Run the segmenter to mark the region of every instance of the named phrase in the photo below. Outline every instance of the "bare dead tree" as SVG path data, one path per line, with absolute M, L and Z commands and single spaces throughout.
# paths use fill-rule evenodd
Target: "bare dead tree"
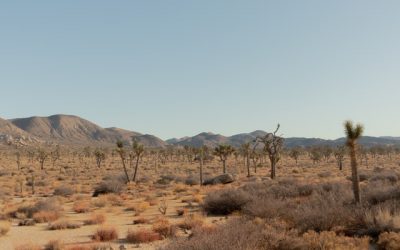
M 281 157 L 281 152 L 283 148 L 284 138 L 280 136 L 276 135 L 280 127 L 278 123 L 276 130 L 272 133 L 267 133 L 265 136 L 261 137 L 257 137 L 255 140 L 256 144 L 258 141 L 264 145 L 263 151 L 267 153 L 270 161 L 271 167 L 271 179 L 275 179 L 276 175 L 276 166 L 279 161 Z

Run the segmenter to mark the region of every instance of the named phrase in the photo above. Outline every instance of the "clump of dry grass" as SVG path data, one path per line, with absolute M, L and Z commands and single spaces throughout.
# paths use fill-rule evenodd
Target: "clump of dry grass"
M 330 231 L 326 231 L 319 233 L 314 232 L 316 231 L 310 231 L 301 236 L 304 241 L 304 245 L 307 246 L 307 249 L 346 249 L 361 250 L 369 248 L 369 237 L 358 238 L 354 238 L 342 236 L 337 236 L 335 232 Z
M 201 215 L 197 214 L 191 214 L 187 216 L 186 215 L 182 222 L 178 224 L 179 227 L 183 229 L 190 230 L 197 227 L 201 227 L 204 223 L 204 219 Z
M 128 243 L 136 243 L 134 244 L 141 243 L 147 243 L 159 240 L 161 240 L 161 238 L 160 234 L 149 229 L 143 229 L 133 230 L 129 229 L 127 235 L 126 239 Z
M 379 247 L 379 249 L 393 250 L 397 250 L 400 249 L 400 233 L 390 232 L 385 232 L 379 235 L 379 239 L 377 243 Z
M 81 226 L 80 224 L 68 221 L 69 220 L 62 219 L 49 224 L 48 227 L 49 230 L 58 230 L 73 229 L 80 228 Z
M 9 231 L 11 227 L 11 223 L 7 221 L 0 221 L 0 236 L 2 236 L 6 235 Z
M 165 238 L 173 237 L 176 235 L 177 229 L 175 225 L 171 225 L 169 221 L 168 220 L 164 218 L 160 218 L 153 223 L 152 227 L 153 231 L 157 232 L 159 234 Z
M 89 218 L 84 221 L 85 226 L 86 225 L 90 225 L 103 224 L 106 220 L 106 216 L 103 214 L 97 213 L 93 213 L 95 214 L 92 214 Z
M 33 216 L 34 221 L 38 223 L 42 223 L 51 222 L 56 220 L 60 218 L 60 213 L 56 211 L 40 211 L 36 213 Z
M 135 219 L 134 218 L 133 223 L 134 225 L 141 224 L 145 224 L 149 223 L 149 219 L 142 217 L 140 217 Z
M 100 226 L 102 227 L 98 228 L 92 237 L 93 240 L 98 241 L 112 241 L 118 239 L 118 233 L 115 227 L 107 226 Z
M 61 250 L 65 249 L 65 247 L 63 243 L 59 240 L 53 240 L 49 241 L 44 247 L 44 250 Z
M 73 211 L 77 213 L 86 213 L 90 211 L 91 210 L 91 206 L 90 202 L 86 201 L 76 201 L 73 206 Z

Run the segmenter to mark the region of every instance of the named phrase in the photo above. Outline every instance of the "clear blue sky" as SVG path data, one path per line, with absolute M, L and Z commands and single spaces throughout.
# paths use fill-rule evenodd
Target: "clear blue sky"
M 0 5 L 0 117 L 11 118 L 38 115 L 45 116 L 58 113 L 79 115 L 104 127 L 114 126 L 157 135 L 164 139 L 196 134 L 205 130 L 227 135 L 259 129 L 272 130 L 280 122 L 284 136 L 335 138 L 343 135 L 342 123 L 346 119 L 363 122 L 367 135 L 400 135 L 400 1 L 319 1 L 254 1 L 214 0 L 104 1 L 100 0 L 70 1 L 28 1 L 3 1 Z

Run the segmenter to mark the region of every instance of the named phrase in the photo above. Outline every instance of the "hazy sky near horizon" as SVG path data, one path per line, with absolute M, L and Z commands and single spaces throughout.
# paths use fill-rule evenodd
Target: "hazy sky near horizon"
M 213 0 L 105 1 L 101 0 L 71 1 L 4 1 L 0 3 L 0 117 L 9 118 L 58 114 L 75 114 L 105 127 L 115 126 L 140 132 L 154 134 L 164 139 L 196 134 L 206 130 L 227 135 L 260 129 L 268 131 L 273 130 L 279 121 L 284 136 L 335 138 L 343 136 L 343 120 L 350 119 L 364 124 L 368 135 L 385 135 L 400 136 L 400 68 L 400 1 L 343 0 L 339 1 L 257 1 Z

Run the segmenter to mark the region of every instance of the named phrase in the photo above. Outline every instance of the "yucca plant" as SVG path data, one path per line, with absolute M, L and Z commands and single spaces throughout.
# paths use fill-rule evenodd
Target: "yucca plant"
M 364 130 L 363 126 L 361 124 L 357 124 L 355 127 L 352 122 L 353 121 L 347 121 L 344 123 L 346 138 L 347 136 L 347 140 L 346 144 L 349 150 L 350 158 L 351 162 L 352 176 L 352 184 L 355 202 L 356 203 L 360 203 L 361 201 L 359 182 L 358 168 L 356 156 L 357 144 L 357 140 L 361 137 Z

